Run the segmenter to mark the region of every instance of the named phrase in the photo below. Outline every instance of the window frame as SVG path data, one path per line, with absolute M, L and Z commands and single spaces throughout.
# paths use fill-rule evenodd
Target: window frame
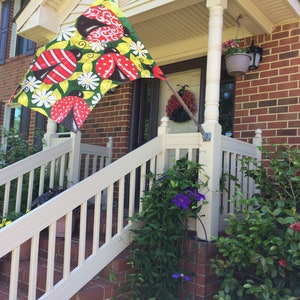
M 23 54 L 27 56 L 31 55 L 35 53 L 36 43 L 26 38 L 22 37 L 17 34 L 17 29 L 16 23 L 13 23 L 12 26 L 11 36 L 10 51 L 10 57 L 14 57 Z M 21 0 L 17 0 L 15 1 L 14 10 L 14 14 L 13 12 L 14 18 L 21 11 L 26 4 L 26 0 L 24 4 L 23 2 L 25 1 Z
M 7 40 L 9 31 L 10 11 L 11 4 L 11 0 L 7 0 L 7 1 L 1 3 L 1 15 L 0 22 L 1 20 L 0 29 L 0 65 L 6 64 L 5 63 L 6 58 Z

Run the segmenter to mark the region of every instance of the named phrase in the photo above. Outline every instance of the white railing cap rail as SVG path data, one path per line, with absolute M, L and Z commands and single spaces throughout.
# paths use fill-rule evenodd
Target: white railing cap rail
M 0 170 L 0 186 L 10 181 L 31 171 L 36 168 L 40 167 L 40 162 L 42 161 L 46 163 L 56 158 L 60 157 L 62 153 L 67 153 L 72 151 L 72 143 L 71 139 L 67 139 L 55 147 L 51 147 L 13 164 L 6 167 Z M 5 174 L 5 176 L 1 176 L 1 173 Z

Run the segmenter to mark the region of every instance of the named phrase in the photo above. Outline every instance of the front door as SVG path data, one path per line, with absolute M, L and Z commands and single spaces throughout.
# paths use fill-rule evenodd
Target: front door
M 156 136 L 157 134 L 158 101 L 159 89 L 160 80 L 156 79 L 141 79 L 134 82 L 132 108 L 130 130 L 130 134 L 129 151 L 131 151 L 138 147 L 142 145 Z

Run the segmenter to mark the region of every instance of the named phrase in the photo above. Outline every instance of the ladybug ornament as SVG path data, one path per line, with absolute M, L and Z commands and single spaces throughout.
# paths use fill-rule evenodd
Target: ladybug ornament
M 184 109 L 178 100 L 175 95 L 172 95 L 168 101 L 166 108 L 166 113 L 170 120 L 181 123 L 187 121 L 191 119 L 187 112 Z M 195 98 L 193 93 L 185 88 L 189 86 L 187 85 L 183 85 L 185 86 L 181 86 L 181 88 L 178 92 L 178 93 L 193 115 L 196 113 L 197 109 Z

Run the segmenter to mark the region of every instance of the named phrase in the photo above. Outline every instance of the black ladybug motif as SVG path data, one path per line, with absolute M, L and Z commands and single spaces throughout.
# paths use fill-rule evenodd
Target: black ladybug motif
M 83 98 L 83 92 L 76 90 L 69 92 L 69 95 L 63 98 L 58 101 L 51 107 L 50 118 L 57 122 L 61 124 L 65 127 L 74 132 L 77 132 L 82 125 L 85 119 L 86 119 L 90 112 L 89 106 Z
M 126 82 L 127 81 L 132 81 L 138 78 L 138 71 L 134 63 L 126 57 L 122 55 L 114 48 L 109 48 L 105 50 L 105 54 L 101 56 L 98 60 L 96 64 L 96 71 L 102 79 L 110 79 L 114 81 Z
M 108 9 L 104 6 L 91 7 L 86 11 L 78 18 L 77 25 L 77 29 L 80 34 L 87 40 L 91 42 L 98 42 L 105 43 L 115 41 L 120 39 L 124 36 L 129 36 L 129 30 L 125 27 L 123 27 L 121 23 L 114 13 Z
M 40 80 L 47 84 L 52 84 L 61 82 L 70 77 L 74 72 L 76 68 L 77 62 L 81 58 L 82 54 L 79 49 L 68 50 L 60 49 L 52 49 L 43 52 L 36 60 L 31 69 L 35 77 Z

